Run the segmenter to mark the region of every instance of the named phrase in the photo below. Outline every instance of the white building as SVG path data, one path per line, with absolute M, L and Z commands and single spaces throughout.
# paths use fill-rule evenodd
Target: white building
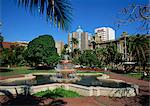
M 108 41 L 115 40 L 115 30 L 111 29 L 113 28 L 107 27 L 100 27 L 102 28 L 97 28 L 95 29 L 95 33 L 101 40 L 102 41 Z

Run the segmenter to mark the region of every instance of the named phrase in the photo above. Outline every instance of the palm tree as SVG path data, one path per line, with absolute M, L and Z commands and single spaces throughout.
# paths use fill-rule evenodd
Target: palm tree
M 139 34 L 135 36 L 130 36 L 129 39 L 128 43 L 129 49 L 128 47 L 129 52 L 129 56 L 133 58 L 133 60 L 137 61 L 139 63 L 143 64 L 148 61 L 148 58 L 146 56 L 146 50 L 148 50 L 149 46 L 149 42 L 147 36 L 143 35 L 140 36 Z
M 48 20 L 53 24 L 59 28 L 63 30 L 67 30 L 66 31 L 69 29 L 71 21 L 72 11 L 71 4 L 69 0 L 18 0 L 19 7 L 20 6 L 24 6 L 26 8 L 30 9 L 31 12 L 35 11 L 33 12 L 40 11 L 38 12 L 42 15 L 46 15 L 46 19 L 48 22 Z
M 74 49 L 77 49 L 78 42 L 79 43 L 77 38 L 73 38 L 72 36 L 72 42 L 71 40 L 72 47 L 72 51 L 71 49 L 72 53 L 72 58 L 73 56 Z
M 71 42 L 73 46 L 72 45 L 73 50 L 75 47 L 76 49 L 79 42 L 77 38 L 73 38 L 72 36 L 72 41 Z
M 79 58 L 80 54 L 81 56 L 81 51 L 77 48 L 75 48 L 73 52 L 73 56 L 74 54 L 76 58 Z
M 105 63 L 105 66 L 108 62 L 107 61 L 107 55 L 108 53 L 106 48 L 99 48 L 95 50 L 96 55 L 99 61 L 101 61 L 104 66 Z

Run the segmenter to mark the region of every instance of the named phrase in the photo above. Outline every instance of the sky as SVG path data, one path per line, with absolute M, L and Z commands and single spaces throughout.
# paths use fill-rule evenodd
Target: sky
M 17 0 L 0 0 L 0 20 L 2 23 L 2 28 L 0 29 L 2 33 L 2 36 L 4 36 L 4 40 L 12 42 L 17 41 L 30 41 L 40 35 L 48 34 L 53 36 L 56 41 L 64 41 L 64 43 L 68 43 L 67 42 L 68 33 L 71 32 L 76 31 L 77 27 L 80 25 L 84 32 L 85 31 L 93 34 L 94 33 L 94 29 L 100 27 L 110 27 L 112 28 L 116 31 L 115 36 L 116 34 L 116 39 L 119 38 L 123 31 L 124 32 L 128 32 L 129 34 L 133 34 L 137 32 L 136 28 L 138 24 L 137 23 L 131 24 L 127 26 L 123 26 L 117 30 L 114 24 L 116 21 L 117 14 L 119 13 L 122 8 L 124 8 L 133 3 L 140 4 L 147 4 L 149 0 L 71 0 L 71 2 L 73 10 L 73 15 L 71 23 L 71 27 L 69 31 L 63 31 L 54 26 L 47 22 L 45 18 L 36 14 L 31 14 L 31 12 L 22 7 L 18 7 L 17 2 Z

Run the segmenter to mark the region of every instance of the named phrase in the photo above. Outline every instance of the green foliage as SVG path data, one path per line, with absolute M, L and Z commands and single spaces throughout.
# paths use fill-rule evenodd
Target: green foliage
M 1 58 L 1 65 L 4 66 L 12 64 L 12 60 L 14 60 L 12 58 L 13 54 L 12 56 L 12 51 L 8 49 L 3 49 L 1 53 L 0 60 Z
M 141 64 L 144 65 L 147 61 L 148 63 L 149 58 L 149 54 L 148 51 L 150 43 L 148 37 L 147 39 L 146 35 L 141 35 L 137 34 L 136 36 L 129 36 L 128 41 L 127 39 L 128 43 L 127 42 L 128 48 L 129 56 L 133 58 L 129 61 L 136 61 Z
M 3 42 L 4 41 L 4 37 L 0 35 L 0 42 Z
M 143 74 L 140 72 L 136 73 L 129 73 L 124 75 L 130 77 L 131 77 L 139 79 L 141 78 Z
M 73 63 L 76 64 L 80 64 L 80 62 L 79 58 L 74 57 L 72 60 Z
M 98 60 L 95 54 L 92 50 L 85 50 L 81 55 L 79 58 L 80 63 L 83 65 L 89 66 L 96 65 L 98 62 Z
M 68 48 L 68 44 L 65 44 L 63 49 L 61 53 L 63 55 L 67 54 L 68 53 L 67 48 Z
M 110 44 L 105 47 L 107 48 L 99 48 L 95 50 L 96 55 L 99 61 L 102 61 L 100 62 L 104 65 L 107 65 L 112 63 L 117 64 L 121 62 L 122 60 L 122 54 L 117 51 L 117 45 L 115 44 L 110 43 Z
M 106 58 L 108 62 L 107 61 L 108 64 L 113 63 L 117 64 L 121 62 L 122 60 L 122 54 L 117 51 L 117 45 L 116 44 L 112 44 L 112 43 L 106 47 L 107 53 L 107 57 Z
M 12 47 L 11 45 L 11 49 L 5 49 L 5 48 L 2 50 L 0 58 L 2 63 L 0 64 L 3 66 L 10 65 L 21 66 L 26 64 L 25 58 L 24 57 L 25 47 L 13 45 Z
M 32 12 L 37 12 L 41 15 L 46 15 L 43 17 L 46 17 L 46 20 L 53 24 L 55 26 L 64 30 L 68 30 L 70 27 L 72 12 L 72 10 L 70 0 L 17 0 L 19 6 L 23 6 L 24 7 Z
M 80 95 L 79 94 L 75 92 L 70 90 L 66 90 L 62 88 L 57 88 L 53 90 L 49 90 L 43 91 L 33 94 L 35 96 L 42 97 L 55 98 L 62 98 L 65 97 L 63 98 L 72 97 L 80 97 Z
M 59 55 L 57 53 L 55 46 L 55 42 L 52 36 L 48 35 L 41 35 L 43 36 L 38 36 L 40 37 L 33 39 L 30 43 L 29 41 L 28 47 L 26 53 L 26 58 L 31 65 L 45 64 L 46 63 L 48 65 L 54 66 L 58 61 L 59 59 Z
M 32 69 L 32 70 L 25 67 L 17 67 L 15 68 L 0 68 L 0 77 L 3 76 L 11 76 L 23 74 L 36 73 L 42 73 L 40 72 L 45 73 L 53 73 L 56 71 L 54 70 L 40 70 Z
M 73 38 L 72 36 L 72 41 L 71 42 L 72 44 L 77 45 L 79 42 L 77 38 Z

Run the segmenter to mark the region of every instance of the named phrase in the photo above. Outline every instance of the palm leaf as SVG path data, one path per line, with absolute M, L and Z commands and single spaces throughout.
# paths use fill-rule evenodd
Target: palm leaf
M 67 31 L 69 30 L 72 18 L 72 11 L 71 4 L 69 0 L 18 0 L 18 4 L 25 7 L 26 8 L 30 9 L 31 12 L 35 11 L 39 11 L 39 14 L 44 15 L 46 15 L 46 19 L 48 22 L 48 20 L 55 26 L 56 26 L 61 29 Z

